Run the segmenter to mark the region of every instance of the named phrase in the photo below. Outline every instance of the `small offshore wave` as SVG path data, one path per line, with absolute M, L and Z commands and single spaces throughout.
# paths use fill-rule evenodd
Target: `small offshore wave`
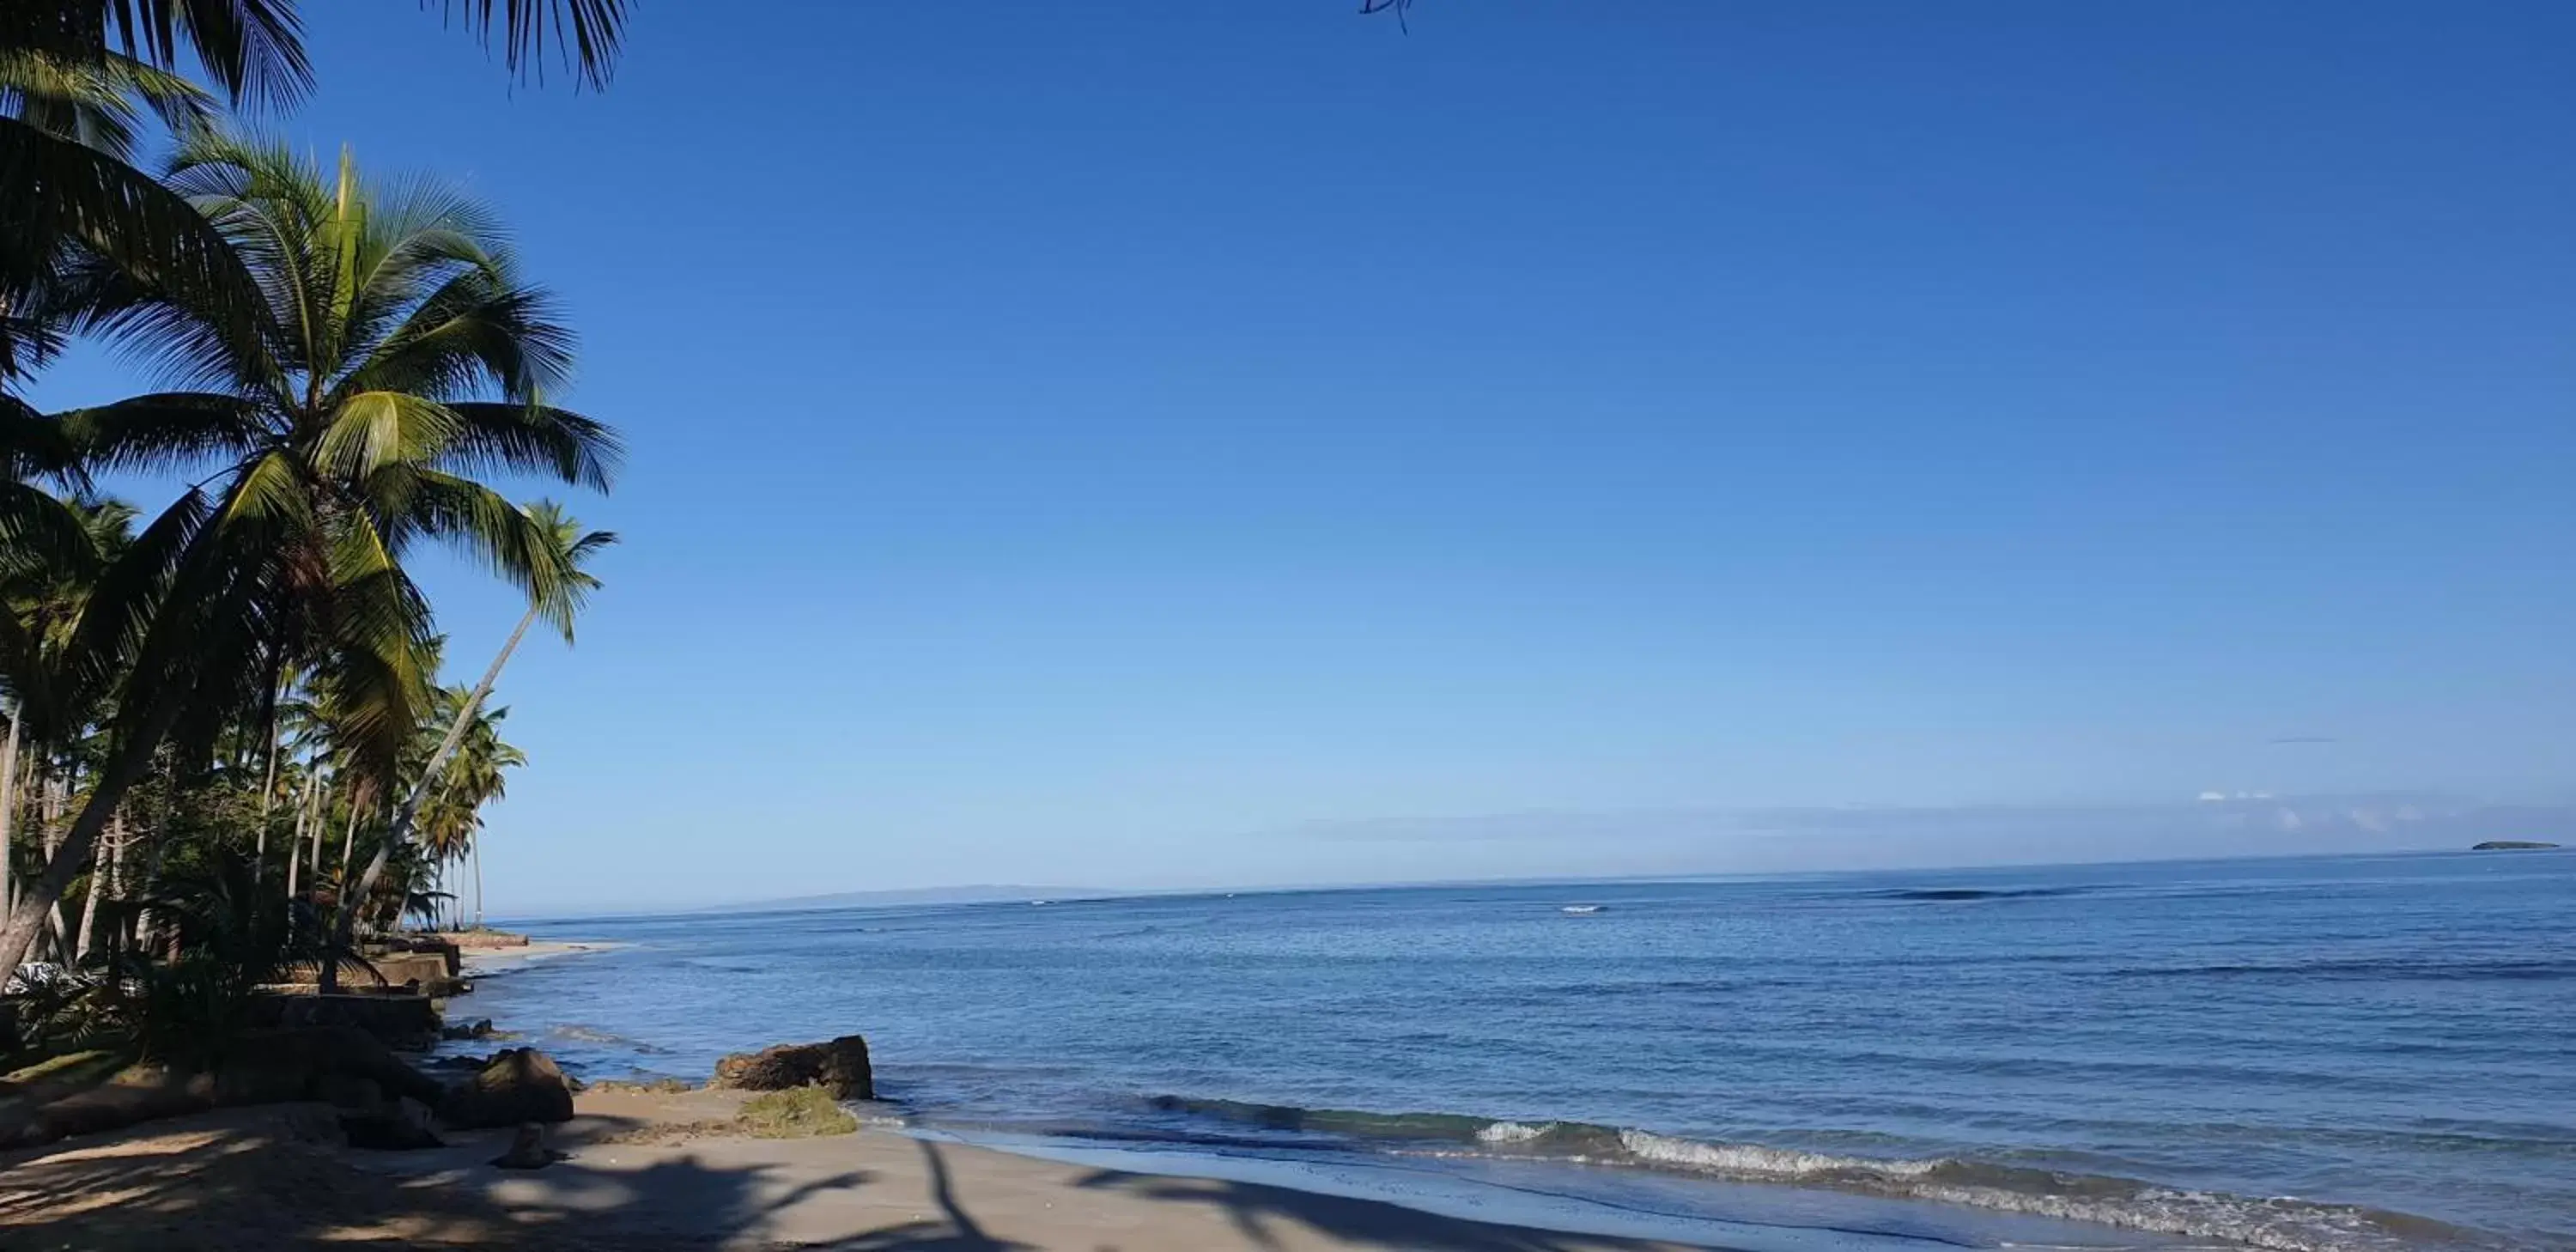
M 1716 1142 L 1580 1122 L 1525 1122 L 1440 1113 L 1380 1113 L 1166 1096 L 1149 1099 L 1149 1108 L 1402 1153 L 1446 1157 L 1503 1157 L 1649 1169 L 1732 1181 L 1826 1188 L 1892 1198 L 1939 1202 L 2237 1244 L 2273 1252 L 2415 1252 L 2428 1248 L 2510 1249 L 2514 1246 L 2491 1235 L 2424 1218 L 2361 1206 L 2281 1198 L 2260 1198 L 2161 1186 L 2137 1180 L 1943 1157 L 1919 1159 L 1857 1157 L 1744 1142 Z M 1171 1136 L 1181 1143 L 1247 1147 L 1243 1136 L 1182 1133 Z
M 2576 979 L 2576 961 L 2508 958 L 2488 960 L 2356 960 L 2344 959 L 2266 963 L 2232 963 L 2129 967 L 2106 971 L 2112 977 L 2147 978 L 2183 977 L 2232 978 L 2358 979 L 2374 981 L 2424 979 L 2518 981 L 2552 981 Z
M 1867 898 L 1921 902 L 1955 902 L 2055 897 L 2082 894 L 2091 889 L 2081 886 L 2005 888 L 1900 888 L 1878 890 L 1858 893 Z
M 545 1032 L 546 1037 L 596 1046 L 614 1048 L 645 1055 L 664 1055 L 669 1053 L 669 1049 L 602 1030 L 577 1024 L 566 1024 L 552 1027 Z

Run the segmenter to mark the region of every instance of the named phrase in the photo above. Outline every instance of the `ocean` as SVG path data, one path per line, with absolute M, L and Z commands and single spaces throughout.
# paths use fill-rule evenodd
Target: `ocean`
M 488 977 L 451 1015 L 490 1016 L 585 1076 L 705 1075 L 721 1053 L 858 1032 L 871 1041 L 886 1120 L 926 1133 L 1145 1171 L 1228 1175 L 1388 1198 L 1467 1215 L 1778 1252 L 1937 1247 L 2576 1248 L 2576 852 L 2446 854 L 1834 874 L 1746 879 L 1277 892 L 575 920 L 527 925 L 532 934 L 621 944 Z

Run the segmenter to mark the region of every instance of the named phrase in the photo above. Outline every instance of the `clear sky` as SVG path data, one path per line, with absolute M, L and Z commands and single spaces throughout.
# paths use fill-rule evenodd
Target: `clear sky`
M 2564 803 L 2576 777 L 2576 5 L 1418 1 L 1409 33 L 1344 1 L 644 4 L 612 90 L 510 89 L 496 65 L 402 0 L 308 5 L 322 94 L 277 127 L 325 151 L 458 176 L 498 207 L 586 336 L 576 406 L 620 425 L 634 450 L 618 492 L 574 511 L 625 534 L 576 650 L 534 641 L 504 679 L 510 734 L 533 758 L 491 820 L 486 866 L 497 911 L 654 904 L 969 882 L 1182 885 L 1823 865 L 2000 855 L 1947 819 L 1892 842 L 1827 822 L 1784 844 L 1687 815 L 1785 806 L 2154 805 L 2219 792 L 2424 792 Z M 443 569 L 431 579 L 459 656 L 478 666 L 517 615 L 508 593 Z M 2011 851 L 2068 859 L 2159 849 L 2075 822 Z M 41 398 L 66 404 L 127 385 L 102 361 L 58 369 Z

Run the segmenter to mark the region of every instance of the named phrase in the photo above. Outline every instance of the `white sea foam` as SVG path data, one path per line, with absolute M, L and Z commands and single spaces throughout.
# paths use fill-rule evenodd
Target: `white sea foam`
M 1529 1142 L 1544 1135 L 1554 1127 L 1553 1123 L 1534 1125 L 1509 1121 L 1497 1121 L 1478 1130 L 1476 1137 L 1482 1142 L 1500 1144 Z
M 1926 1174 L 1943 1163 L 1936 1160 L 1868 1160 L 1748 1144 L 1718 1144 L 1656 1134 L 1638 1130 L 1621 1130 L 1618 1135 L 1623 1148 L 1638 1159 L 1651 1163 L 1750 1178 L 1795 1180 L 1829 1174 L 1860 1173 L 1903 1179 Z
M 2404 1252 L 2425 1247 L 2427 1241 L 2391 1231 L 2378 1215 L 2355 1206 L 2320 1204 L 2288 1198 L 2259 1199 L 2017 1169 L 1996 1169 L 1948 1159 L 1866 1159 L 1747 1144 L 1713 1143 L 1624 1129 L 1618 1135 L 1622 1148 L 1637 1162 L 1748 1181 L 1813 1184 L 2199 1238 L 2213 1238 L 2275 1252 Z

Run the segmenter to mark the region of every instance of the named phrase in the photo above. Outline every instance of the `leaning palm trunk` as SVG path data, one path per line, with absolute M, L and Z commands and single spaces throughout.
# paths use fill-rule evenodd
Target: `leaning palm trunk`
M 345 887 L 354 855 L 354 839 L 361 812 L 353 792 L 349 820 L 345 823 L 340 876 Z
M 95 943 L 100 902 L 103 896 L 116 894 L 115 880 L 122 865 L 126 834 L 120 817 L 111 815 L 104 845 L 95 856 L 89 875 L 86 896 L 73 942 L 72 956 L 75 964 L 85 963 Z
M 11 879 L 14 818 L 16 806 L 17 759 L 21 736 L 20 709 L 10 710 L 5 749 L 0 749 L 0 915 L 4 915 L 15 903 L 15 889 Z
M 512 654 L 540 613 L 533 605 L 525 614 L 457 714 L 442 742 L 426 763 L 401 807 L 397 811 L 364 874 L 359 878 L 353 894 L 345 893 L 335 924 L 334 940 L 343 948 L 351 942 L 361 902 L 367 900 L 388 865 L 394 849 L 406 843 L 432 787 L 463 740 L 483 702 L 487 699 Z M 322 977 L 324 991 L 336 990 L 336 975 L 326 961 Z
M 309 857 L 307 865 L 307 875 L 318 882 L 322 861 L 322 851 L 326 833 L 325 824 L 330 795 L 326 792 L 316 810 L 309 834 Z M 338 778 L 335 772 L 334 781 Z
M 107 867 L 103 854 L 92 866 L 88 875 L 85 897 L 71 941 L 71 955 L 73 964 L 77 965 L 86 961 L 91 949 L 98 908 L 107 876 Z M 106 839 L 106 846 L 101 849 L 102 854 L 116 842 L 112 831 Z

